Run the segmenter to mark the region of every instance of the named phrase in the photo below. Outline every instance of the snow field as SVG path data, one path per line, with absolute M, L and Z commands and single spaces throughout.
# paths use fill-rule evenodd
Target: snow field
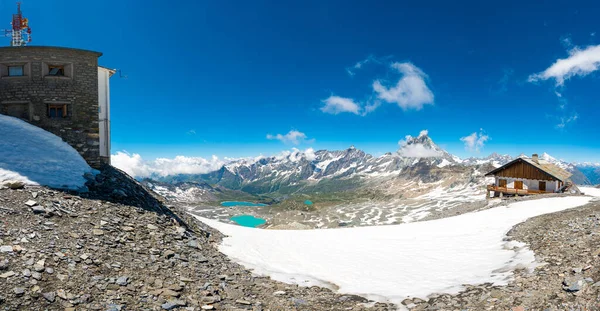
M 592 198 L 587 196 L 571 197 L 549 198 L 519 202 L 482 211 L 436 220 L 396 225 L 334 229 L 304 230 L 266 230 L 249 228 L 221 223 L 217 221 L 195 216 L 199 220 L 227 235 L 220 246 L 222 252 L 260 275 L 267 275 L 276 280 L 308 286 L 319 285 L 336 289 L 341 293 L 356 294 L 378 301 L 388 301 L 398 304 L 407 297 L 425 297 L 434 293 L 458 293 L 464 284 L 479 284 L 489 282 L 499 285 L 506 285 L 511 279 L 515 266 L 523 266 L 533 269 L 536 265 L 533 252 L 529 250 L 521 243 L 504 241 L 507 232 L 515 225 L 531 217 L 573 208 L 588 203 Z

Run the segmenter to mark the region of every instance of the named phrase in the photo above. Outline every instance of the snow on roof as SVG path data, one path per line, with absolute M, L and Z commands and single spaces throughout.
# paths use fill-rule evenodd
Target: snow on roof
M 515 267 L 523 265 L 531 269 L 536 266 L 534 253 L 525 247 L 523 243 L 505 241 L 506 233 L 515 225 L 531 217 L 581 206 L 591 201 L 592 197 L 574 196 L 524 201 L 458 216 L 429 221 L 395 225 L 330 229 L 304 230 L 265 230 L 232 225 L 196 216 L 201 221 L 225 234 L 219 250 L 258 274 L 267 275 L 276 280 L 306 286 L 318 285 L 337 289 L 340 293 L 360 295 L 378 301 L 388 301 L 398 304 L 407 297 L 425 298 L 432 293 L 458 293 L 464 284 L 480 284 L 490 282 L 496 285 L 506 285 L 511 280 Z
M 79 154 L 78 152 L 60 138 L 49 132 L 18 119 L 0 114 L 0 160 L 0 184 L 9 181 L 19 181 L 31 185 L 44 185 L 56 188 L 79 189 L 84 188 L 85 181 L 84 174 L 93 172 L 93 170 Z

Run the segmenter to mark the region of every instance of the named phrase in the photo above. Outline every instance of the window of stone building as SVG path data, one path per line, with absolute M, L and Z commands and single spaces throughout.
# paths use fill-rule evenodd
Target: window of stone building
M 19 78 L 28 77 L 30 74 L 30 63 L 14 63 L 0 63 L 0 78 Z
M 18 65 L 16 66 L 8 66 L 8 76 L 23 76 L 24 74 L 24 66 L 22 65 Z
M 49 68 L 48 75 L 53 76 L 65 76 L 65 67 L 62 65 L 49 65 Z
M 43 62 L 42 65 L 42 75 L 47 78 L 73 78 L 73 63 L 56 62 L 58 63 L 47 63 Z
M 59 119 L 66 118 L 69 116 L 68 105 L 66 104 L 48 104 L 48 117 L 52 119 Z

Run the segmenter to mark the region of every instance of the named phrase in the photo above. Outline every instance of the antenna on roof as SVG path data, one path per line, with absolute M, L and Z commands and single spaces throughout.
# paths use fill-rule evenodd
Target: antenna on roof
M 31 29 L 28 24 L 28 19 L 22 16 L 21 7 L 21 2 L 17 2 L 17 13 L 12 16 L 11 29 L 0 30 L 0 33 L 4 32 L 4 37 L 11 37 L 11 46 L 25 46 L 31 42 Z
M 122 70 L 121 69 L 117 69 L 117 71 L 119 74 L 119 78 L 123 78 L 126 79 L 129 77 L 127 75 L 123 75 L 122 72 Z

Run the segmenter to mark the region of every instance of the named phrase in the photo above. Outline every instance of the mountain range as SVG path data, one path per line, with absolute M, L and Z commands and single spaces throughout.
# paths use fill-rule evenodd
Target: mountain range
M 334 151 L 324 150 L 314 151 L 310 149 L 306 151 L 295 150 L 276 156 L 236 160 L 228 163 L 217 170 L 206 174 L 185 174 L 151 178 L 147 180 L 156 190 L 180 198 L 195 198 L 201 201 L 209 201 L 236 190 L 238 194 L 265 195 L 272 197 L 285 197 L 305 193 L 323 193 L 342 192 L 352 190 L 379 189 L 382 193 L 393 194 L 394 186 L 399 180 L 429 183 L 452 179 L 456 183 L 466 183 L 475 182 L 483 184 L 482 178 L 485 173 L 514 159 L 512 156 L 494 153 L 484 158 L 474 158 L 462 159 L 447 152 L 434 143 L 427 133 L 422 133 L 417 137 L 407 136 L 401 143 L 398 151 L 375 157 L 351 146 L 347 149 Z M 600 184 L 600 164 L 578 164 L 561 161 L 543 152 L 539 157 L 573 173 L 572 180 L 577 184 Z

